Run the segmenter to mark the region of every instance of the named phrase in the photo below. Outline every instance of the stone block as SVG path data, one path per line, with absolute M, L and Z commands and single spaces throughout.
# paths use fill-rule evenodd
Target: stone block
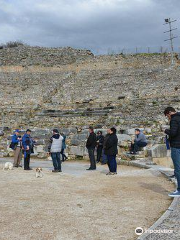
M 154 158 L 160 158 L 167 157 L 167 152 L 166 145 L 164 144 L 156 144 L 150 148 L 149 151 L 151 157 Z
M 88 135 L 86 134 L 77 134 L 73 136 L 71 140 L 71 145 L 73 145 L 77 146 L 83 143 L 85 143 L 85 142 L 87 139 Z
M 69 135 L 73 133 L 74 134 L 78 133 L 77 132 L 77 129 L 75 128 L 62 128 L 64 129 L 60 129 L 60 132 L 64 133 L 65 135 Z
M 117 134 L 118 139 L 118 143 L 125 141 L 131 141 L 131 137 L 129 135 L 125 134 Z
M 45 152 L 44 147 L 44 145 L 38 145 L 34 147 L 34 152 L 37 153 L 44 153 Z
M 36 146 L 39 145 L 44 145 L 45 144 L 45 140 L 43 139 L 40 139 L 36 140 Z
M 77 146 L 81 144 L 81 141 L 77 139 L 73 138 L 71 141 L 71 145 Z
M 86 134 L 78 134 L 73 136 L 79 140 L 79 141 L 83 141 L 87 140 L 88 135 Z
M 4 136 L 4 132 L 0 130 L 0 136 Z
M 160 158 L 153 158 L 153 163 L 154 163 L 161 166 L 171 168 L 173 168 L 173 165 L 171 157 L 162 157 Z
M 84 129 L 84 131 L 83 129 L 81 133 L 83 134 L 87 134 L 88 136 L 89 130 L 88 129 Z
M 129 129 L 125 130 L 125 133 L 129 135 L 135 135 L 135 128 L 131 128 L 133 129 Z
M 82 146 L 70 146 L 69 149 L 69 154 L 71 155 L 80 156 L 84 156 L 88 154 L 86 148 Z
M 145 132 L 149 134 L 153 131 L 152 130 L 151 128 L 145 128 Z

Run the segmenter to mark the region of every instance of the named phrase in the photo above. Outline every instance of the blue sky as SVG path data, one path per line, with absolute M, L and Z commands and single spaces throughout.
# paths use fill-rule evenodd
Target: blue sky
M 69 46 L 77 48 L 86 48 L 101 53 L 108 51 L 108 49 L 120 51 L 125 48 L 133 51 L 136 47 L 144 49 L 148 47 L 151 49 L 157 49 L 161 46 L 168 47 L 168 43 L 163 42 L 169 36 L 162 33 L 168 27 L 163 25 L 165 18 L 170 17 L 179 20 L 173 25 L 179 28 L 175 35 L 180 35 L 180 1 L 176 0 L 89 0 L 15 0 L 0 0 L 0 42 L 4 43 L 8 41 L 21 40 L 28 44 L 51 47 L 58 47 Z M 175 39 L 175 46 L 180 47 L 179 43 L 180 39 Z

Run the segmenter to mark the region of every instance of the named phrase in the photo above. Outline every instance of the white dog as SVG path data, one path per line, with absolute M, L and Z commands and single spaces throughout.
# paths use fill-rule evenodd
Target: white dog
M 10 162 L 6 162 L 4 166 L 3 170 L 13 170 L 13 164 Z
M 36 168 L 36 178 L 42 178 L 43 176 L 42 168 Z

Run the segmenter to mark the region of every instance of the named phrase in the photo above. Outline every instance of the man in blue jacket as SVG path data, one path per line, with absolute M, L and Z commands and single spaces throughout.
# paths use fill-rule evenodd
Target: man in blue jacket
M 31 134 L 31 130 L 29 129 L 28 128 L 22 139 L 22 144 L 24 152 L 24 170 L 32 170 L 29 165 L 30 165 L 30 156 L 32 152 L 33 154 L 33 148 L 34 144 L 33 140 L 30 135 Z
M 14 167 L 23 167 L 20 164 L 22 157 L 22 148 L 21 139 L 22 141 L 20 134 L 19 136 L 20 132 L 19 129 L 16 129 L 14 135 L 12 137 L 12 141 L 11 145 L 13 150 L 14 150 Z

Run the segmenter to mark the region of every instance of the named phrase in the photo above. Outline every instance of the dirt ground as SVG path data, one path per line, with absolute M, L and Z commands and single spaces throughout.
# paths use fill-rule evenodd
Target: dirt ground
M 122 166 L 118 166 L 118 175 L 114 176 L 106 176 L 107 166 L 99 166 L 97 171 L 90 172 L 84 170 L 88 165 L 85 163 L 68 162 L 63 164 L 64 173 L 51 173 L 49 168 L 43 168 L 44 175 L 42 179 L 35 177 L 35 170 L 31 171 L 25 171 L 19 168 L 11 171 L 4 171 L 0 168 L 0 239 L 3 240 L 99 240 L 130 240 L 137 239 L 135 232 L 136 227 L 148 228 L 155 222 L 170 205 L 171 199 L 167 196 L 168 192 L 174 190 L 174 186 L 162 176 L 149 170 Z M 75 168 L 75 174 L 72 173 Z

